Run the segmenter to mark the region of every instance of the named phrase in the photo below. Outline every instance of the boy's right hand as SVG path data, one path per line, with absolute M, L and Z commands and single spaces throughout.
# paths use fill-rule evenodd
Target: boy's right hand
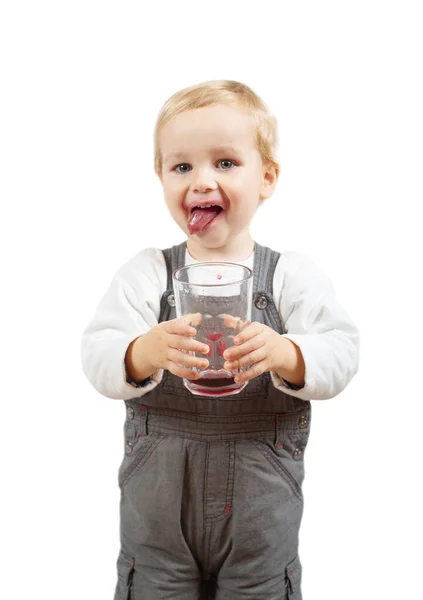
M 195 380 L 201 377 L 199 373 L 186 367 L 206 368 L 209 364 L 207 359 L 194 356 L 182 351 L 193 351 L 199 353 L 206 354 L 210 351 L 208 346 L 193 339 L 197 332 L 189 323 L 189 318 L 180 317 L 169 321 L 161 322 L 147 333 L 134 340 L 130 346 L 131 352 L 127 352 L 127 367 L 130 375 L 134 380 L 144 379 L 159 369 L 166 369 L 178 377 Z

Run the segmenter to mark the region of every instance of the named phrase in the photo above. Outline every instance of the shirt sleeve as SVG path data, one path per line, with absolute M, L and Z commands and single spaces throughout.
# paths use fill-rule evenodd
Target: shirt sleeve
M 143 381 L 135 382 L 130 379 L 125 369 L 125 357 L 128 347 L 134 339 L 146 333 L 158 323 L 161 296 L 166 269 L 161 251 L 144 251 L 132 259 L 117 271 L 82 336 L 81 351 L 82 364 L 85 375 L 96 390 L 104 396 L 115 399 L 129 399 L 146 394 L 162 380 L 163 370 L 158 370 L 150 377 Z
M 271 372 L 271 377 L 275 386 L 286 393 L 304 400 L 328 399 L 336 396 L 346 387 L 358 371 L 359 357 L 359 332 L 348 313 L 337 301 L 334 287 L 328 276 L 309 258 L 297 252 L 291 252 L 281 255 L 275 273 L 274 283 L 275 299 L 278 303 L 279 311 L 286 333 L 282 335 L 289 339 L 300 348 L 305 364 L 305 384 L 302 388 L 286 382 L 275 372 Z

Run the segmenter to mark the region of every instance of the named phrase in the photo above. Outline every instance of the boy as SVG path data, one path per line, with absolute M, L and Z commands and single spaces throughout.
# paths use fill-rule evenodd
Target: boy
M 279 254 L 254 242 L 248 228 L 259 205 L 274 192 L 280 170 L 275 156 L 276 122 L 261 99 L 247 86 L 233 81 L 211 81 L 178 92 L 167 101 L 159 114 L 155 135 L 155 169 L 163 186 L 165 200 L 171 215 L 187 236 L 186 242 L 167 250 L 144 249 L 119 269 L 82 338 L 83 371 L 100 394 L 126 401 L 125 452 L 118 476 L 121 493 L 121 547 L 117 563 L 118 578 L 114 600 L 170 599 L 265 600 L 301 600 L 301 566 L 298 550 L 298 537 L 303 508 L 304 453 L 310 432 L 311 399 L 326 399 L 340 394 L 358 370 L 359 333 L 348 315 L 336 302 L 331 282 L 312 261 L 295 251 Z M 182 384 L 182 378 L 196 379 L 207 364 L 208 347 L 195 340 L 195 327 L 176 317 L 171 275 L 175 268 L 200 261 L 226 261 L 244 264 L 253 270 L 253 319 L 224 354 L 228 370 L 253 365 L 236 379 L 250 382 L 238 395 L 220 398 L 192 395 Z

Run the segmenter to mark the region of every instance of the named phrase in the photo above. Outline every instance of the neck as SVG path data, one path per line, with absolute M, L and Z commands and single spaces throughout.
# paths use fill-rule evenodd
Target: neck
M 199 261 L 233 262 L 242 261 L 248 259 L 254 249 L 254 241 L 249 233 L 247 235 L 239 236 L 231 241 L 231 242 L 220 247 L 208 247 L 190 238 L 187 241 L 187 249 L 192 258 Z

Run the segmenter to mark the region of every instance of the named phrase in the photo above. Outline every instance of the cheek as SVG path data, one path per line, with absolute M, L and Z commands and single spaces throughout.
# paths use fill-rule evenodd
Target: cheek
M 237 199 L 239 201 L 246 197 L 251 198 L 259 194 L 260 188 L 260 180 L 256 172 L 252 171 L 254 172 L 240 174 L 239 177 L 234 178 L 231 183 L 230 188 L 232 188 L 232 192 Z
M 169 187 L 164 186 L 163 190 L 165 202 L 170 210 L 174 210 L 178 208 L 181 204 L 182 200 L 181 199 L 181 194 L 175 186 Z
M 175 193 L 175 190 L 170 191 L 166 190 L 164 194 L 164 200 L 170 215 L 173 219 L 179 226 L 185 230 L 187 220 L 185 211 L 182 205 L 182 201 L 183 195 Z

